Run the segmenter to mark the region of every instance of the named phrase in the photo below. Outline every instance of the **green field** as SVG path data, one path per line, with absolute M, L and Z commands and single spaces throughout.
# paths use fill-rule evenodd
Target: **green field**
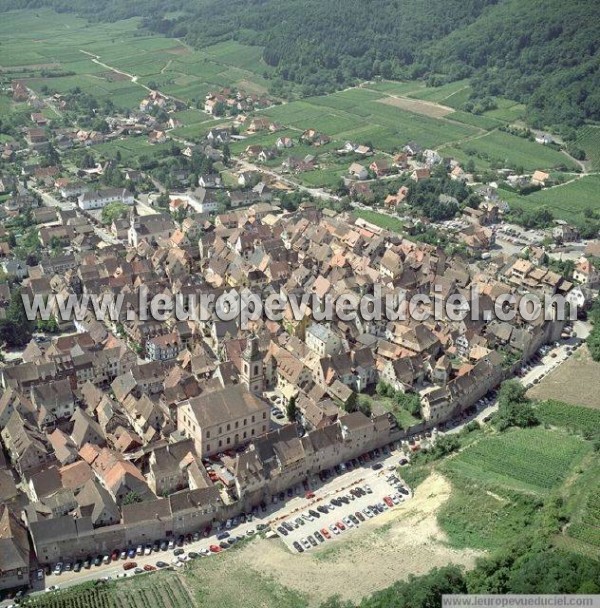
M 468 80 L 461 80 L 437 87 L 427 87 L 419 91 L 412 91 L 407 95 L 411 97 L 439 103 L 456 109 L 460 108 L 469 98 L 471 91 Z
M 555 400 L 548 400 L 539 404 L 536 408 L 536 413 L 542 422 L 549 424 L 553 426 L 563 427 L 588 436 L 600 434 L 600 410 L 584 407 L 575 406 Z
M 525 171 L 550 170 L 562 167 L 572 170 L 577 169 L 577 165 L 565 155 L 558 151 L 523 138 L 499 131 L 494 131 L 484 135 L 455 145 L 442 148 L 441 152 L 448 156 L 454 157 L 462 161 L 472 157 L 478 168 L 488 168 L 492 162 L 501 167 L 511 166 L 521 168 Z
M 437 147 L 447 143 L 478 134 L 479 130 L 472 126 L 429 117 L 381 103 L 385 96 L 375 91 L 358 88 L 319 97 L 314 97 L 268 109 L 265 114 L 283 125 L 301 129 L 314 128 L 342 143 L 347 140 L 363 143 L 370 142 L 378 149 L 389 152 L 399 149 L 410 141 L 417 141 L 424 147 Z
M 363 209 L 355 209 L 353 212 L 353 216 L 361 218 L 368 222 L 385 229 L 396 232 L 401 232 L 404 226 L 401 220 L 397 218 L 379 213 L 375 211 L 371 211 Z
M 592 169 L 596 170 L 600 170 L 600 126 L 596 125 L 589 125 L 580 129 L 577 136 L 576 145 L 584 150 L 586 154 L 586 158 L 591 162 Z
M 38 90 L 43 86 L 59 92 L 65 92 L 77 86 L 100 99 L 109 98 L 119 106 L 133 108 L 148 94 L 141 84 L 156 83 L 166 92 L 188 101 L 193 99 L 202 100 L 208 91 L 227 86 L 235 86 L 257 94 L 266 92 L 266 83 L 262 73 L 271 71 L 261 60 L 262 49 L 228 41 L 200 51 L 190 49 L 177 40 L 140 34 L 138 18 L 107 24 L 95 23 L 91 24 L 70 14 L 59 14 L 47 9 L 4 13 L 0 28 L 0 65 L 7 76 L 27 79 L 30 86 Z M 94 55 L 98 55 L 101 62 L 137 77 L 137 84 L 92 61 Z M 75 73 L 54 77 L 45 77 L 39 72 L 43 68 Z
M 563 482 L 572 466 L 581 459 L 589 449 L 588 445 L 579 438 L 557 432 L 552 433 L 540 428 L 507 432 L 477 443 L 466 449 L 448 462 L 449 470 L 467 477 L 484 485 L 502 486 L 510 489 L 543 495 Z
M 502 547 L 521 534 L 550 526 L 553 506 L 557 497 L 565 494 L 565 517 L 582 526 L 590 526 L 589 519 L 599 515 L 587 506 L 589 490 L 581 480 L 582 471 L 597 478 L 598 467 L 589 442 L 563 432 L 539 427 L 532 429 L 514 429 L 499 435 L 485 436 L 441 464 L 440 469 L 452 481 L 453 491 L 450 499 L 441 510 L 438 519 L 453 546 L 492 550 Z M 579 499 L 572 506 L 566 505 L 575 488 L 579 488 Z
M 501 196 L 512 206 L 521 208 L 525 210 L 533 210 L 545 207 L 552 211 L 556 218 L 563 219 L 567 221 L 584 221 L 583 210 L 588 207 L 597 210 L 599 206 L 600 175 L 589 175 L 563 185 L 535 192 L 526 196 L 502 190 Z

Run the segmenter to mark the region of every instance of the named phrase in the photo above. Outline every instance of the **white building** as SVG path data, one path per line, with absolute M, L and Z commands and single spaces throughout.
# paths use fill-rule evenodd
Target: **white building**
M 340 337 L 332 331 L 329 327 L 314 323 L 306 331 L 306 344 L 310 349 L 321 357 L 339 354 L 343 349 L 343 345 Z
M 95 191 L 91 191 L 81 194 L 78 199 L 78 205 L 83 210 L 101 209 L 113 202 L 118 202 L 130 206 L 134 204 L 134 197 L 132 193 L 125 189 L 117 188 L 111 188 Z

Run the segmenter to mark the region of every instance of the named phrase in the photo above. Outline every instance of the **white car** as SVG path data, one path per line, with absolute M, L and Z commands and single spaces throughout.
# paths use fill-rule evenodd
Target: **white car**
M 249 536 L 253 536 L 256 532 L 253 528 L 246 530 L 246 535 Z
M 363 514 L 367 516 L 368 518 L 372 518 L 373 517 L 373 513 L 372 512 L 369 508 L 365 508 L 364 510 L 363 508 Z
M 308 514 L 303 514 L 303 516 L 307 521 L 312 522 L 314 519 L 311 515 L 307 513 Z
M 354 525 L 352 521 L 351 521 L 349 517 L 344 517 L 343 519 L 343 523 L 349 528 L 355 527 L 354 526 Z
M 301 541 L 302 546 L 306 549 L 310 549 L 311 546 L 309 542 L 306 538 L 302 538 Z
M 329 526 L 330 531 L 337 535 L 341 532 L 335 524 L 333 524 Z

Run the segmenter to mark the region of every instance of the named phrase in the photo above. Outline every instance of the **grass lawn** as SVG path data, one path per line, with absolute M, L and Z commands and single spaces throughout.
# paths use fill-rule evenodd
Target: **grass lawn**
M 382 214 L 375 211 L 356 209 L 352 212 L 355 217 L 364 219 L 366 221 L 385 229 L 396 232 L 402 232 L 403 228 L 403 222 L 398 218 Z

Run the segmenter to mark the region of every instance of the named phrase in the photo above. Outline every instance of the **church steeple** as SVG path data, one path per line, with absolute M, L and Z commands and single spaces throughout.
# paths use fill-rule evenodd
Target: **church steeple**
M 242 354 L 242 366 L 241 381 L 248 389 L 251 392 L 258 395 L 262 394 L 264 387 L 264 374 L 262 356 L 259 349 L 259 339 L 253 332 L 248 338 L 246 346 Z

